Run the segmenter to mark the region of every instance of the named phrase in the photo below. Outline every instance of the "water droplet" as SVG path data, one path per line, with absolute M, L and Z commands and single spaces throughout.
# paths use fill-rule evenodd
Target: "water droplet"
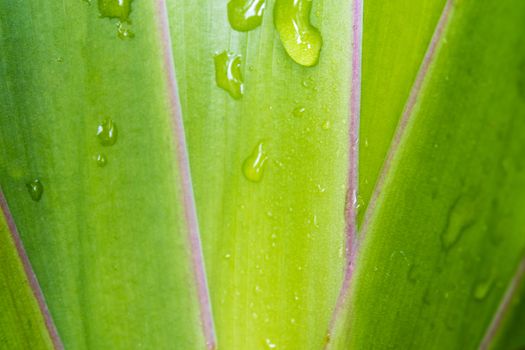
M 322 38 L 320 33 L 317 28 L 313 27 L 310 22 L 310 16 L 312 0 L 276 0 L 274 8 L 274 23 L 284 47 L 289 56 L 296 62 L 304 66 L 313 66 L 318 63 L 322 42 Z
M 490 278 L 479 282 L 476 284 L 473 290 L 473 296 L 475 300 L 480 301 L 484 300 L 487 297 L 491 290 L 494 283 L 493 284 L 494 280 L 492 276 Z
M 105 155 L 103 154 L 97 154 L 94 158 L 96 162 L 99 167 L 105 167 L 107 164 L 107 159 Z
M 244 162 L 242 167 L 244 176 L 251 182 L 260 182 L 262 178 L 264 171 L 265 165 L 268 158 L 265 153 L 263 148 L 264 146 L 261 141 L 254 149 L 252 153 Z
M 331 127 L 331 122 L 327 120 L 328 121 L 324 121 L 322 125 L 322 129 L 325 130 L 329 130 Z
M 39 202 L 43 194 L 43 186 L 39 179 L 33 179 L 33 180 L 27 183 L 26 185 L 30 195 L 33 201 Z
M 268 349 L 276 349 L 277 347 L 278 346 L 269 339 L 267 337 L 265 340 L 266 345 Z
M 131 39 L 135 37 L 135 35 L 124 23 L 120 22 L 118 23 L 117 24 L 117 35 L 121 40 Z
M 98 0 L 98 9 L 101 17 L 110 18 L 117 18 L 122 22 L 126 22 L 129 20 L 129 16 L 131 12 L 131 0 Z
M 225 51 L 214 56 L 216 79 L 216 84 L 221 88 L 225 90 L 235 99 L 240 99 L 243 95 L 243 81 L 241 73 L 241 60 L 240 56 L 230 52 Z
M 97 129 L 97 136 L 101 145 L 104 146 L 111 146 L 115 144 L 117 140 L 118 134 L 116 124 L 109 118 L 100 123 Z
M 228 4 L 228 17 L 231 27 L 238 31 L 250 31 L 261 25 L 265 7 L 265 0 L 231 0 Z
M 474 203 L 470 197 L 462 195 L 455 202 L 450 209 L 446 225 L 441 235 L 442 246 L 447 250 L 451 248 L 461 237 L 464 232 L 474 223 L 475 213 Z
M 126 27 L 126 23 L 131 23 L 129 18 L 131 11 L 131 4 L 132 0 L 98 0 L 98 9 L 101 17 L 106 18 L 114 19 L 118 19 L 117 26 L 117 36 L 121 39 L 130 39 L 134 37 L 134 33 Z
M 305 112 L 305 108 L 303 107 L 296 107 L 293 111 L 293 115 L 298 118 L 303 116 Z
M 231 258 L 231 254 L 228 253 L 224 255 L 225 260 L 226 259 L 230 259 Z
M 56 60 L 56 62 L 61 63 L 63 62 L 63 57 L 57 57 Z

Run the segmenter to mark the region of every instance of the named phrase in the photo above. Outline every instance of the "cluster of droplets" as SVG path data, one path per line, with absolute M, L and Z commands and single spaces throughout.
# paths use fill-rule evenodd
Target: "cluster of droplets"
M 322 38 L 320 33 L 310 22 L 310 14 L 313 0 L 276 0 L 274 8 L 274 24 L 286 52 L 296 63 L 308 67 L 316 65 L 318 61 L 322 44 Z M 233 99 L 238 100 L 242 98 L 244 93 L 244 85 L 241 66 L 241 56 L 228 50 L 214 54 L 215 74 L 216 85 L 226 91 Z M 237 31 L 244 32 L 254 30 L 262 24 L 267 0 L 230 0 L 227 5 L 228 20 L 232 28 Z M 259 143 L 243 163 L 242 170 L 246 179 L 252 182 L 260 182 L 264 173 L 264 169 L 268 158 L 264 150 L 263 144 Z M 305 107 L 297 106 L 292 113 L 295 117 L 302 117 L 305 113 Z M 328 120 L 321 124 L 322 130 L 328 130 L 332 126 Z
M 130 17 L 131 11 L 131 4 L 132 0 L 97 0 L 97 5 L 99 13 L 102 18 L 116 19 L 116 33 L 119 38 L 124 40 L 133 38 L 136 35 L 128 28 L 131 23 Z M 88 0 L 88 5 L 92 2 Z
M 100 123 L 97 128 L 96 136 L 101 146 L 106 147 L 113 146 L 117 141 L 118 135 L 118 131 L 117 126 L 111 118 L 107 118 Z M 107 163 L 107 159 L 106 155 L 102 153 L 99 153 L 93 157 L 99 167 L 104 167 Z

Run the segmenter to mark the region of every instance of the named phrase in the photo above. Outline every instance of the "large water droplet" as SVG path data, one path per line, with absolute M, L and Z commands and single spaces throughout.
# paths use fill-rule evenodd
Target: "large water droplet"
M 117 142 L 118 132 L 116 124 L 109 118 L 100 123 L 97 129 L 97 137 L 101 145 L 106 146 L 112 146 Z
M 244 162 L 242 168 L 244 176 L 251 182 L 260 182 L 263 176 L 266 162 L 268 158 L 264 151 L 264 146 L 261 141 L 254 149 L 253 151 Z
M 129 16 L 131 12 L 131 0 L 98 0 L 98 7 L 101 17 L 112 18 L 117 18 L 122 22 L 126 22 L 129 20 Z
M 241 73 L 241 59 L 239 55 L 236 55 L 230 52 L 225 51 L 214 56 L 216 77 L 216 84 L 220 87 L 225 90 L 235 99 L 240 99 L 243 95 L 243 81 Z
M 313 66 L 318 63 L 322 42 L 322 38 L 320 33 L 317 28 L 313 27 L 310 22 L 310 16 L 312 0 L 276 0 L 274 11 L 274 23 L 284 47 L 289 56 L 296 62 L 304 66 Z
M 238 31 L 249 31 L 254 29 L 259 26 L 262 22 L 265 6 L 265 0 L 231 0 L 228 4 L 228 17 L 231 27 Z
M 32 199 L 33 200 L 39 202 L 43 194 L 43 186 L 39 179 L 33 179 L 33 180 L 27 183 L 26 185 L 29 193 Z
M 474 201 L 470 197 L 462 195 L 455 202 L 450 209 L 446 226 L 441 235 L 442 246 L 447 250 L 451 248 L 461 237 L 464 232 L 474 223 L 475 213 Z

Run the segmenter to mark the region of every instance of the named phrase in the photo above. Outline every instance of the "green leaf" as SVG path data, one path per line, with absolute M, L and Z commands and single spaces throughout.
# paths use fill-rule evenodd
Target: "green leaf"
M 352 75 L 352 31 L 355 3 L 336 0 L 317 0 L 312 2 L 311 25 L 319 30 L 323 42 L 318 64 L 309 68 L 301 66 L 288 56 L 274 26 L 274 1 L 267 1 L 262 26 L 246 33 L 235 32 L 228 22 L 226 1 L 209 0 L 204 7 L 199 1 L 170 1 L 170 14 L 176 69 L 187 136 L 195 191 L 210 289 L 220 348 L 230 349 L 289 348 L 320 348 L 326 342 L 326 330 L 343 276 L 346 238 L 345 206 L 349 179 L 351 148 L 356 136 L 350 134 L 350 87 Z M 216 84 L 214 55 L 225 51 L 241 56 L 241 73 L 244 83 L 244 95 L 239 99 L 234 99 Z M 294 51 L 294 59 L 300 54 Z
M 446 1 L 442 0 L 391 0 L 389 1 L 364 1 L 363 48 L 363 76 L 360 126 L 359 169 L 358 222 L 361 223 L 375 186 L 405 104 L 437 23 Z
M 103 15 L 114 19 L 100 17 L 97 5 L 75 0 L 55 2 L 38 0 L 29 2 L 0 2 L 0 180 L 30 258 L 65 346 L 72 349 L 127 349 L 134 348 L 163 349 L 174 345 L 184 349 L 201 349 L 213 345 L 213 329 L 208 307 L 188 165 L 174 79 L 165 5 L 163 1 L 132 1 L 128 24 L 120 11 L 114 16 L 116 1 L 106 0 Z M 117 6 L 129 6 L 125 0 Z
M 449 1 L 435 35 L 436 48 L 431 44 L 428 59 L 429 71 L 424 69 L 416 81 L 384 168 L 383 173 L 365 217 L 355 260 L 355 270 L 347 297 L 346 319 L 341 319 L 338 327 L 336 348 L 385 348 L 464 349 L 475 348 L 480 344 L 519 262 L 525 253 L 525 170 L 523 160 L 525 149 L 525 96 L 524 85 L 525 39 L 522 34 L 522 26 L 525 19 L 525 2 L 509 0 L 501 1 L 484 0 L 480 1 Z
M 39 286 L 30 264 L 2 193 L 0 191 L 0 204 L 2 211 L 0 215 L 0 264 L 1 268 L 0 281 L 0 331 L 0 343 L 3 349 L 61 349 L 62 345 L 50 316 Z
M 523 331 L 523 327 L 525 320 L 525 257 L 521 262 L 508 288 L 490 325 L 480 346 L 480 350 L 489 348 L 498 349 L 523 349 L 525 346 L 525 334 Z

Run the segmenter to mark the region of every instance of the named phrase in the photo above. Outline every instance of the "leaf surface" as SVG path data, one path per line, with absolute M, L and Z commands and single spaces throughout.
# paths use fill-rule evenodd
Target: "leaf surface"
M 321 32 L 323 44 L 318 64 L 309 68 L 298 65 L 287 54 L 274 27 L 274 1 L 267 1 L 261 26 L 246 33 L 235 32 L 228 22 L 226 1 L 219 0 L 207 1 L 205 5 L 199 2 L 179 0 L 169 2 L 176 69 L 187 136 L 205 257 L 220 349 L 301 349 L 322 347 L 326 340 L 326 330 L 342 279 L 345 262 L 346 228 L 345 207 L 352 161 L 352 144 L 357 136 L 351 134 L 350 102 L 352 73 L 353 41 L 352 24 L 358 2 L 331 0 L 312 1 L 311 24 Z M 226 51 L 240 56 L 245 95 L 235 100 L 215 82 L 214 55 Z M 262 176 L 256 175 L 253 167 L 246 170 L 246 163 L 252 162 L 261 148 L 265 163 Z
M 52 2 L 38 0 L 29 2 L 0 2 L 0 162 L 0 180 L 30 258 L 65 346 L 72 349 L 124 349 L 137 348 L 160 349 L 174 346 L 185 349 L 201 349 L 213 345 L 213 330 L 209 311 L 188 167 L 173 71 L 165 5 L 163 1 L 133 1 L 128 12 L 129 1 L 104 0 L 90 4 L 77 0 Z
M 434 55 L 430 55 L 429 70 L 416 80 L 413 97 L 407 103 L 404 116 L 387 160 L 383 180 L 376 188 L 376 199 L 370 204 L 360 236 L 360 245 L 355 261 L 355 270 L 347 299 L 347 319 L 338 326 L 335 348 L 381 348 L 470 349 L 479 346 L 525 251 L 525 239 L 523 209 L 525 202 L 525 179 L 523 157 L 525 150 L 525 96 L 523 87 L 525 54 L 522 27 L 525 16 L 525 7 L 521 1 L 450 1 L 444 12 L 435 37 Z
M 25 252 L 19 236 L 2 193 L 0 191 L 0 205 L 2 210 L 0 214 L 0 308 L 0 343 L 3 348 L 16 350 L 21 349 L 62 349 L 62 345 L 50 316 L 39 286 Z

